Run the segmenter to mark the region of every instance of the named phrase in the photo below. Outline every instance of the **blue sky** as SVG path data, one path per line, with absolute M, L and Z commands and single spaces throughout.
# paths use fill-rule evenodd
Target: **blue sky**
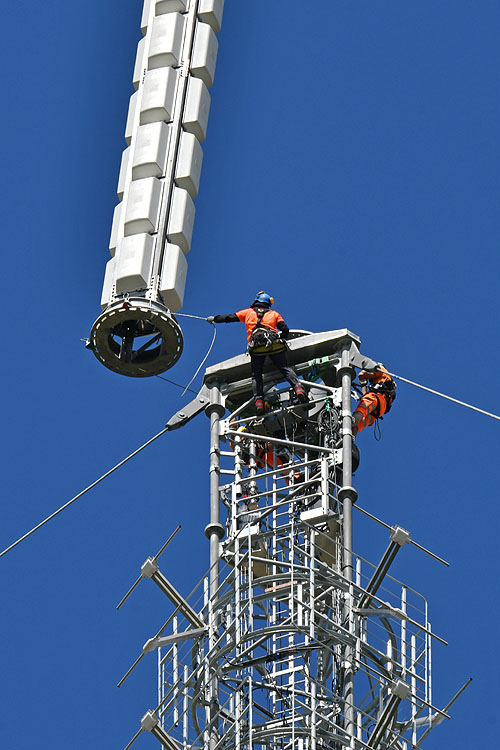
M 497 413 L 499 232 L 499 56 L 500 8 L 496 0 L 349 0 L 319 0 L 313 3 L 226 0 L 202 175 L 183 311 L 204 316 L 245 307 L 259 288 L 269 291 L 290 326 L 316 331 L 347 327 L 362 337 L 362 350 L 400 374 Z M 113 208 L 142 6 L 141 0 L 26 2 L 3 6 L 3 115 L 2 119 L 4 312 L 1 544 L 2 549 L 155 433 L 183 403 L 180 390 L 156 379 L 134 381 L 105 370 L 80 342 L 97 316 Z M 202 532 L 208 518 L 208 420 L 203 416 L 179 432 L 166 436 L 0 562 L 3 589 L 0 735 L 5 749 L 125 747 L 145 710 L 156 705 L 155 659 L 145 660 L 119 691 L 115 685 L 168 615 L 169 605 L 153 585 L 145 581 L 119 613 L 114 610 L 147 556 L 154 554 L 178 523 L 184 527 L 163 558 L 162 568 L 186 594 L 208 568 L 208 546 Z M 499 727 L 494 705 L 498 695 L 498 505 L 500 424 L 403 384 L 377 444 L 368 430 L 360 435 L 361 465 L 356 478 L 361 504 L 386 521 L 408 527 L 414 539 L 452 562 L 448 570 L 409 547 L 400 553 L 393 572 L 428 598 L 433 628 L 451 644 L 433 651 L 434 702 L 442 707 L 470 675 L 475 681 L 452 710 L 453 720 L 435 729 L 424 746 L 430 750 L 496 746 Z M 168 377 L 187 383 L 209 345 L 211 330 L 204 322 L 184 322 L 185 352 Z M 355 548 L 376 562 L 387 544 L 385 533 L 362 522 L 355 529 Z M 244 330 L 237 326 L 220 327 L 211 364 L 244 350 Z M 156 740 L 146 735 L 138 744 L 154 748 Z

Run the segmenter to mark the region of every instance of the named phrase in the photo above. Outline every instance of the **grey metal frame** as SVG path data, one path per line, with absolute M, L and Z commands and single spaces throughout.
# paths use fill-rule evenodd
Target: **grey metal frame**
M 237 393 L 240 400 L 247 399 L 250 383 L 244 363 L 231 360 L 207 371 L 204 388 L 197 399 L 169 422 L 174 429 L 204 407 L 210 419 L 210 521 L 205 531 L 210 543 L 210 568 L 186 602 L 176 600 L 155 567 L 152 577 L 177 607 L 168 632 L 147 642 L 145 651 L 158 648 L 158 708 L 143 717 L 142 729 L 150 731 L 167 747 L 207 750 L 256 748 L 314 750 L 321 748 L 364 750 L 396 748 L 403 750 L 417 749 L 432 727 L 449 715 L 432 704 L 431 641 L 446 642 L 432 632 L 426 599 L 388 574 L 398 550 L 413 541 L 406 530 L 379 522 L 389 530 L 389 545 L 376 566 L 368 562 L 353 549 L 353 509 L 358 494 L 352 485 L 352 395 L 353 361 L 371 361 L 359 354 L 355 337 L 343 331 L 341 336 L 330 336 L 331 383 L 325 393 L 341 410 L 342 448 L 296 440 L 293 435 L 278 438 L 261 432 L 263 426 L 245 419 L 243 406 L 223 420 L 224 407 Z M 306 373 L 311 364 L 301 359 L 297 367 Z M 324 349 L 327 334 L 314 335 Z M 311 342 L 303 341 L 296 351 L 305 351 Z M 288 390 L 280 389 L 285 406 Z M 220 484 L 221 476 L 228 476 L 229 484 Z

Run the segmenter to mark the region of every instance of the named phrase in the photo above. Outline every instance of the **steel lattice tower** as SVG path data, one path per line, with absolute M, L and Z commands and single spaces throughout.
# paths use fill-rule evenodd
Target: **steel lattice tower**
M 391 577 L 388 571 L 401 547 L 415 543 L 404 528 L 388 525 L 388 546 L 377 565 L 370 564 L 352 548 L 353 514 L 359 512 L 382 524 L 358 504 L 351 474 L 360 456 L 353 445 L 351 410 L 355 367 L 373 367 L 377 363 L 360 354 L 358 338 L 346 330 L 300 336 L 290 341 L 290 361 L 310 386 L 310 407 L 298 404 L 289 388 L 278 387 L 279 374 L 270 370 L 264 375 L 269 409 L 264 419 L 252 415 L 249 355 L 242 355 L 207 369 L 200 395 L 167 423 L 173 430 L 204 410 L 210 418 L 210 521 L 205 530 L 210 544 L 210 569 L 186 599 L 158 569 L 158 556 L 145 561 L 140 575 L 151 578 L 170 599 L 174 609 L 165 626 L 144 646 L 144 652 L 158 651 L 158 707 L 143 716 L 140 731 L 150 730 L 166 748 L 234 749 L 260 748 L 314 750 L 318 748 L 366 750 L 419 747 L 431 728 L 448 714 L 433 705 L 431 674 L 431 642 L 443 640 L 432 633 L 426 601 L 420 594 Z

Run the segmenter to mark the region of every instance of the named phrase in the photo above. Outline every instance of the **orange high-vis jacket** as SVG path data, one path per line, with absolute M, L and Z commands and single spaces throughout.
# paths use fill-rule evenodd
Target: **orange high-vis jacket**
M 362 415 L 362 417 L 358 424 L 357 429 L 358 434 L 363 429 L 373 424 L 375 420 L 383 416 L 387 411 L 389 404 L 384 394 L 380 393 L 369 392 L 363 395 L 354 413 L 358 413 Z
M 386 393 L 368 392 L 362 396 L 354 413 L 358 413 L 362 415 L 357 427 L 357 432 L 374 423 L 376 419 L 382 417 L 389 409 L 395 397 L 389 398 Z M 391 377 L 384 368 L 374 372 L 361 371 L 358 376 L 360 380 L 367 380 L 372 384 L 377 384 L 392 381 Z
M 236 315 L 240 321 L 245 323 L 248 336 L 248 340 L 250 342 L 251 334 L 258 321 L 257 313 L 252 307 L 235 312 Z M 260 324 L 279 333 L 277 327 L 277 323 L 284 322 L 282 317 L 276 310 L 267 310 L 261 318 Z
M 359 374 L 359 380 L 367 380 L 371 383 L 375 384 L 392 381 L 392 379 L 387 370 L 381 366 L 381 369 L 373 372 L 362 370 Z

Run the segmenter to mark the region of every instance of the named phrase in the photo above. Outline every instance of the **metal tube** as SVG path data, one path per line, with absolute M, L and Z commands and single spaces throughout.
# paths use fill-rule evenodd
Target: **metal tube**
M 407 628 L 406 619 L 402 619 L 401 624 L 401 665 L 402 669 L 401 676 L 404 681 L 406 678 L 407 652 Z M 407 610 L 407 589 L 403 585 L 401 595 L 401 610 L 406 616 Z
M 446 712 L 468 686 L 471 682 L 473 678 L 469 678 L 467 681 L 455 695 L 448 703 L 444 708 L 443 711 Z M 434 726 L 436 722 L 431 722 L 431 724 L 427 730 L 423 734 L 419 739 L 420 746 L 424 740 L 428 735 Z
M 353 501 L 352 482 L 352 411 L 351 402 L 352 370 L 350 366 L 349 349 L 344 346 L 341 357 L 342 407 L 342 473 L 343 487 L 339 492 L 343 505 L 343 574 L 349 582 L 353 582 L 352 545 L 352 505 Z M 349 737 L 354 737 L 356 729 L 354 719 L 354 685 L 353 660 L 354 654 L 351 645 L 346 645 L 345 652 L 344 696 L 345 701 L 344 720 L 344 728 Z M 353 628 L 352 615 L 352 588 L 350 585 L 348 595 L 346 596 L 344 612 L 345 620 L 348 624 L 348 629 L 351 633 Z
M 179 680 L 178 645 L 176 642 L 173 643 L 172 670 L 174 684 L 177 684 Z M 178 700 L 181 694 L 176 691 L 174 698 L 174 710 L 173 708 L 174 723 L 177 724 L 179 717 L 178 704 Z M 177 634 L 178 630 L 178 619 L 176 615 L 173 620 L 172 630 L 173 634 Z
M 224 413 L 219 385 L 216 381 L 210 385 L 210 403 L 206 410 L 210 420 L 210 521 L 205 530 L 210 546 L 209 601 L 209 650 L 213 649 L 216 643 L 218 626 L 215 603 L 219 586 L 219 543 L 225 531 L 220 523 L 219 477 L 220 473 L 220 424 L 220 419 Z M 218 729 L 216 719 L 218 708 L 218 678 L 213 672 L 210 676 L 209 699 L 210 706 L 209 713 L 211 726 L 209 734 L 209 747 L 213 750 L 218 742 Z
M 364 515 L 370 518 L 391 532 L 393 527 L 383 521 L 367 511 L 357 504 L 354 507 Z M 430 556 L 437 561 L 449 567 L 449 563 L 445 560 L 436 555 L 421 545 L 410 539 L 409 543 Z
M 188 668 L 185 664 L 184 669 L 184 678 L 183 701 L 183 744 L 186 749 L 188 745 L 188 713 L 189 705 L 188 682 Z
M 163 698 L 163 685 L 165 681 L 164 676 L 165 671 L 165 667 L 162 662 L 161 653 L 161 648 L 158 648 L 157 651 L 158 676 L 158 682 L 157 686 L 158 694 L 158 705 L 161 705 Z

